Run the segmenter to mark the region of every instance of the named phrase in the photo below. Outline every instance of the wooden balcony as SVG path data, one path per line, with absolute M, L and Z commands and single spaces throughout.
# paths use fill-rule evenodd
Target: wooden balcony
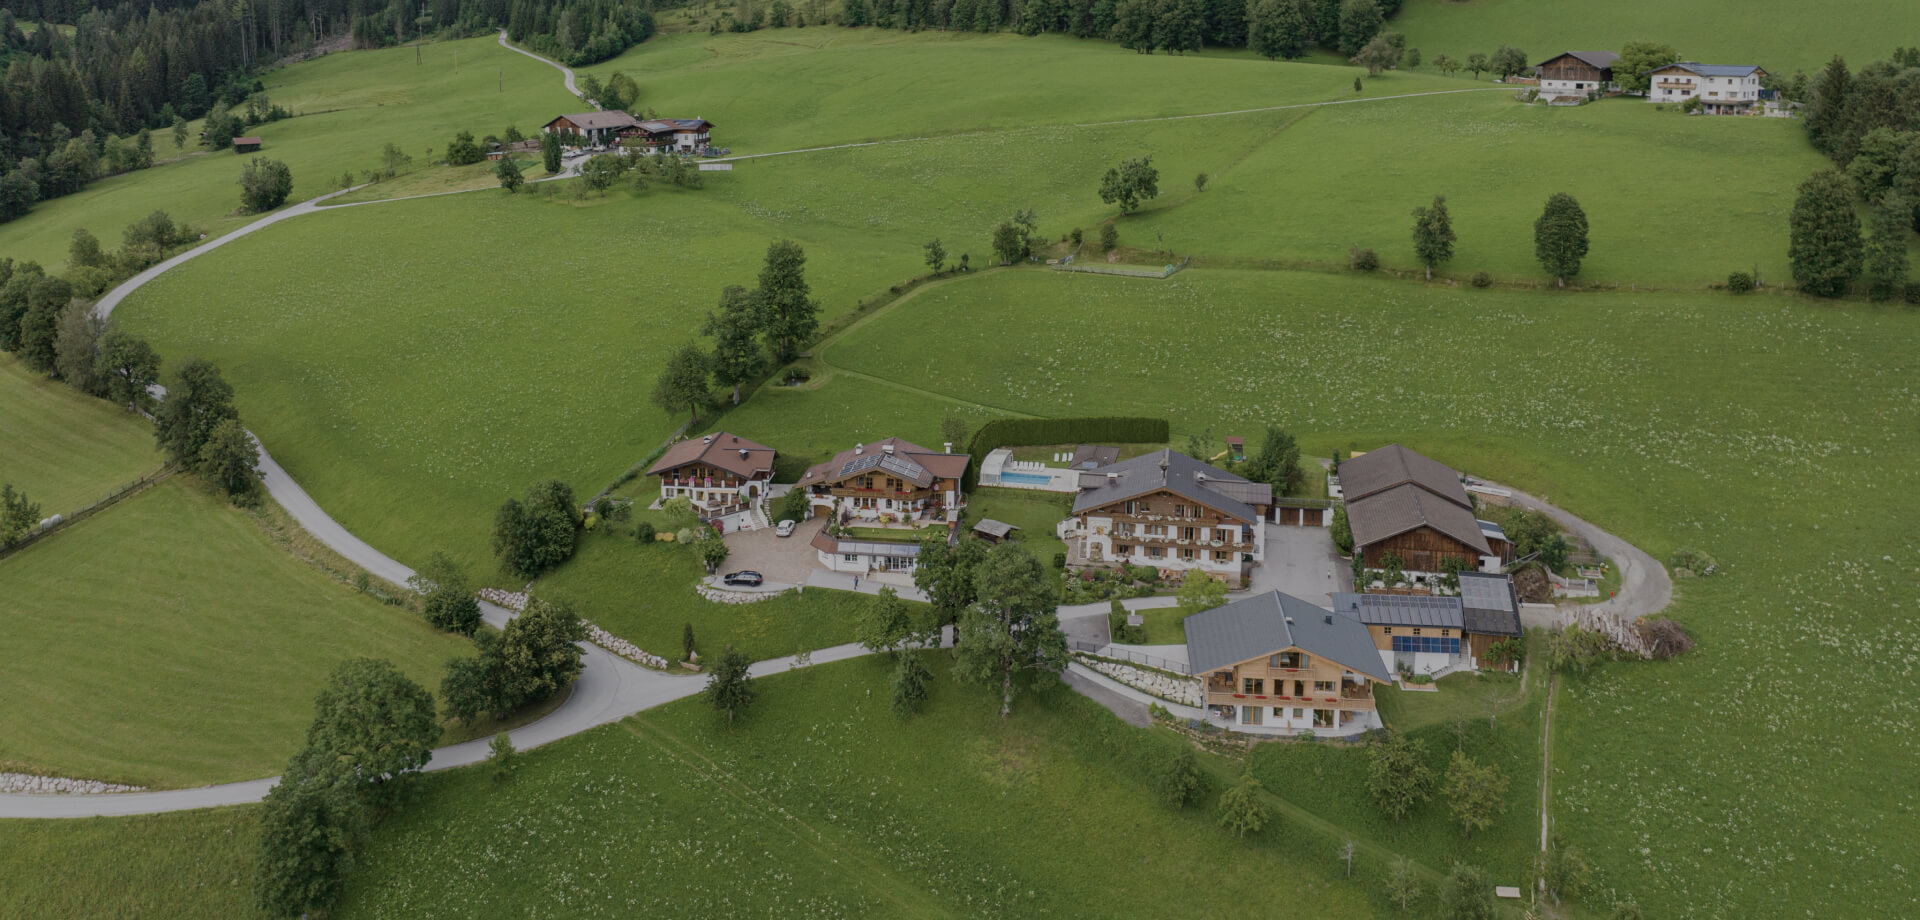
M 1254 694 L 1217 690 L 1213 682 L 1209 680 L 1205 697 L 1206 705 L 1270 706 L 1329 709 L 1355 711 L 1371 711 L 1375 709 L 1375 702 L 1370 694 L 1350 698 L 1340 693 L 1317 692 L 1301 696 L 1274 693 Z

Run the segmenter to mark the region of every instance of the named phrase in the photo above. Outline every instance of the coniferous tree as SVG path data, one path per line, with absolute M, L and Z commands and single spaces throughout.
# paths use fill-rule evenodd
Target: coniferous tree
M 769 245 L 759 279 L 758 296 L 764 315 L 764 334 L 770 350 L 778 360 L 788 360 L 812 337 L 818 327 L 819 302 L 813 299 L 805 275 L 806 256 L 801 246 L 790 240 L 780 240 Z
M 1817 81 L 1812 99 L 1808 100 L 1804 123 L 1809 140 L 1816 149 L 1831 155 L 1845 130 L 1848 98 L 1852 82 L 1851 73 L 1843 59 L 1836 55 L 1822 71 Z
M 1431 281 L 1435 265 L 1451 259 L 1457 237 L 1452 229 L 1450 217 L 1444 196 L 1435 196 L 1431 206 L 1416 208 L 1413 213 L 1415 220 L 1413 235 L 1415 253 L 1425 267 L 1426 279 Z
M 709 312 L 701 333 L 714 339 L 714 351 L 709 360 L 715 384 L 731 389 L 733 404 L 741 403 L 741 386 L 758 374 L 765 364 L 765 354 L 758 344 L 758 337 L 766 315 L 757 293 L 736 285 L 729 285 L 723 290 L 718 312 Z
M 1863 265 L 1869 296 L 1877 302 L 1897 297 L 1906 285 L 1908 273 L 1907 243 L 1908 229 L 1913 212 L 1913 205 L 1895 193 L 1889 192 L 1873 203 L 1871 231 L 1866 240 Z

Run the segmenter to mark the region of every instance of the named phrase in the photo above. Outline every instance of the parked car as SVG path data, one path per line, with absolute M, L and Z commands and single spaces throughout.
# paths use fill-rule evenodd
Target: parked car
M 781 520 L 776 527 L 776 535 L 782 538 L 789 537 L 796 531 L 797 524 L 794 520 Z
M 763 582 L 763 578 L 760 573 L 753 571 L 738 571 L 724 575 L 723 584 L 730 586 L 760 586 Z

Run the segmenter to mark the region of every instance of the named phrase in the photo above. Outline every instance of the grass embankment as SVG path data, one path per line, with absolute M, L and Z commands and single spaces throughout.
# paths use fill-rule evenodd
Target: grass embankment
M 1409 0 L 1388 25 L 1408 35 L 1409 46 L 1421 48 L 1429 61 L 1442 52 L 1462 61 L 1473 51 L 1491 53 L 1501 43 L 1525 49 L 1533 64 L 1566 50 L 1606 49 L 1618 52 L 1627 41 L 1656 40 L 1676 47 L 1683 59 L 1708 63 L 1758 65 L 1779 76 L 1788 77 L 1797 69 L 1813 74 L 1835 54 L 1843 54 L 1854 67 L 1888 55 L 1899 42 L 1894 37 L 1920 33 L 1920 8 L 1905 4 L 1812 7 L 1789 0 L 1632 0 L 1600 6 L 1567 0 L 1480 0 L 1471 4 L 1447 0 Z M 1767 27 L 1730 29 L 1724 26 L 1729 22 L 1767 23 Z
M 186 920 L 217 917 L 226 920 L 268 920 L 256 907 L 253 891 L 257 805 L 140 817 L 63 820 L 0 820 L 0 915 L 21 920 L 62 920 L 79 917 L 133 917 Z
M 295 180 L 291 203 L 338 189 L 343 172 L 359 173 L 380 166 L 382 146 L 392 142 L 413 158 L 415 171 L 426 169 L 429 147 L 440 157 L 459 129 L 479 136 L 503 133 L 511 122 L 530 135 L 553 116 L 585 106 L 565 91 L 558 73 L 549 66 L 503 48 L 490 36 L 410 47 L 336 53 L 273 71 L 260 78 L 272 100 L 298 117 L 249 129 L 265 142 L 258 155 L 287 163 Z M 179 160 L 93 183 L 80 193 L 37 204 L 29 215 L 0 226 L 0 255 L 39 262 L 53 271 L 63 270 L 73 230 L 85 227 L 110 248 L 118 245 L 123 228 L 159 209 L 216 237 L 256 218 L 232 213 L 240 206 L 237 179 L 246 158 L 229 151 L 194 151 L 197 135 L 190 133 L 186 157 L 174 150 L 170 131 L 154 133 L 156 156 Z
M 437 688 L 447 659 L 471 651 L 466 640 L 436 632 L 411 611 L 375 603 L 267 543 L 253 519 L 200 492 L 189 479 L 176 477 L 0 563 L 7 603 L 0 605 L 0 633 L 7 637 L 9 665 L 0 674 L 0 761 L 6 768 L 170 788 L 274 775 L 301 743 L 315 694 L 337 662 L 357 655 L 387 658 L 429 689 Z
M 31 372 L 12 355 L 0 359 L 0 432 L 4 432 L 5 448 L 0 451 L 0 482 L 10 483 L 40 505 L 42 516 L 68 514 L 105 496 L 115 488 L 160 469 L 163 460 L 155 445 L 149 422 L 119 406 L 81 394 L 59 382 Z

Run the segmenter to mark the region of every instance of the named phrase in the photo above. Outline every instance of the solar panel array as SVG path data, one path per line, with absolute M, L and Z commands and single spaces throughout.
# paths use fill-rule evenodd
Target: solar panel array
M 917 482 L 927 476 L 927 470 L 913 461 L 900 457 L 883 453 L 876 453 L 855 458 L 844 464 L 839 473 L 839 477 L 844 477 L 878 467 L 898 475 L 905 479 Z

